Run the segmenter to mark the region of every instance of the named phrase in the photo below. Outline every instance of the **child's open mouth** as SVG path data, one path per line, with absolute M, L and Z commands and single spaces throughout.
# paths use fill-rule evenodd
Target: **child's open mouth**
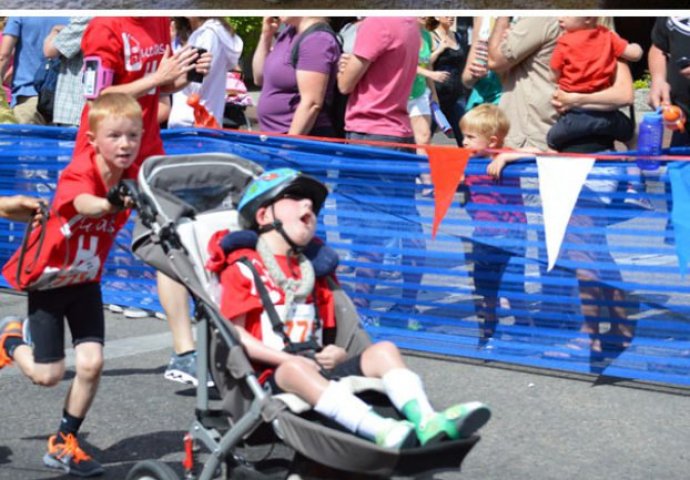
M 302 223 L 310 227 L 313 222 L 313 215 L 310 213 L 306 213 L 299 219 L 303 222 Z

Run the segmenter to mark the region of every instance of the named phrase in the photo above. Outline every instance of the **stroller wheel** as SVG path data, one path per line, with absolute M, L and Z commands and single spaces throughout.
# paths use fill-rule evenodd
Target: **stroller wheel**
M 146 460 L 137 463 L 129 472 L 125 480 L 180 480 L 180 478 L 174 470 L 166 463 L 156 460 Z

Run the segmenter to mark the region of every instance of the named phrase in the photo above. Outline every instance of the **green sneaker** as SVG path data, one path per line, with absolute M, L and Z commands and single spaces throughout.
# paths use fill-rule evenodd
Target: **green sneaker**
M 386 427 L 381 430 L 376 436 L 375 441 L 377 445 L 385 448 L 398 449 L 407 448 L 413 446 L 416 441 L 415 428 L 414 424 L 406 420 L 402 420 L 386 419 Z
M 490 420 L 491 413 L 489 409 L 485 404 L 476 401 L 457 405 L 450 407 L 442 412 L 438 412 L 432 415 L 420 422 L 416 429 L 416 433 L 419 440 L 422 445 L 433 444 L 447 438 L 453 440 L 469 437 Z

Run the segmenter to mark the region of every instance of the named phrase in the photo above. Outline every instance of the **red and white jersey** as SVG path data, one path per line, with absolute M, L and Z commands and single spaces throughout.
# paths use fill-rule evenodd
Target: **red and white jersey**
M 166 50 L 170 43 L 170 20 L 164 17 L 96 17 L 89 22 L 82 39 L 82 49 L 84 57 L 94 57 L 99 58 L 102 68 L 113 70 L 113 85 L 127 84 L 152 74 L 157 71 Z M 126 176 L 134 177 L 143 160 L 152 155 L 164 154 L 157 114 L 158 116 L 159 88 L 153 88 L 137 98 L 143 110 L 143 136 L 139 156 Z M 82 112 L 81 122 L 76 141 L 74 155 L 80 155 L 84 149 L 90 149 L 86 136 L 89 106 L 88 102 Z
M 316 312 L 313 296 L 317 296 L 318 313 L 321 324 L 320 328 L 315 334 L 319 344 L 322 339 L 322 329 L 335 328 L 335 307 L 333 295 L 325 279 L 317 279 L 313 293 L 303 303 L 295 304 L 288 310 L 285 305 L 285 295 L 282 289 L 274 282 L 256 251 L 248 249 L 241 249 L 230 254 L 223 263 L 224 267 L 219 267 L 221 288 L 220 310 L 226 318 L 232 319 L 245 315 L 245 330 L 268 346 L 280 350 L 284 348 L 283 338 L 274 332 L 273 326 L 262 304 L 252 273 L 248 267 L 237 260 L 242 257 L 248 258 L 256 269 L 265 286 L 279 316 L 284 324 L 284 331 L 293 342 L 303 342 L 309 339 L 313 331 L 316 318 Z M 300 273 L 296 263 L 288 264 L 289 260 L 286 256 L 276 256 L 279 266 L 288 278 L 300 279 Z
M 78 195 L 86 193 L 105 198 L 108 191 L 96 166 L 94 154 L 87 152 L 87 156 L 77 158 L 61 173 L 48 220 L 45 226 L 45 235 L 42 245 L 39 240 L 40 228 L 32 231 L 24 257 L 22 272 L 19 282 L 17 280 L 17 269 L 21 248 L 13 254 L 3 268 L 3 275 L 13 287 L 19 289 L 42 290 L 100 281 L 102 270 L 117 233 L 127 221 L 130 214 L 129 210 L 94 218 L 85 217 L 77 212 L 74 206 L 74 200 Z

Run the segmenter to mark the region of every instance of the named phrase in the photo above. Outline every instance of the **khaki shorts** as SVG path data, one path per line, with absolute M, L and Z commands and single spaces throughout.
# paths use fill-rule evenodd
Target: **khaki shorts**
M 37 110 L 38 96 L 19 96 L 15 105 L 12 109 L 18 124 L 24 124 L 45 125 L 47 123 L 43 117 Z

